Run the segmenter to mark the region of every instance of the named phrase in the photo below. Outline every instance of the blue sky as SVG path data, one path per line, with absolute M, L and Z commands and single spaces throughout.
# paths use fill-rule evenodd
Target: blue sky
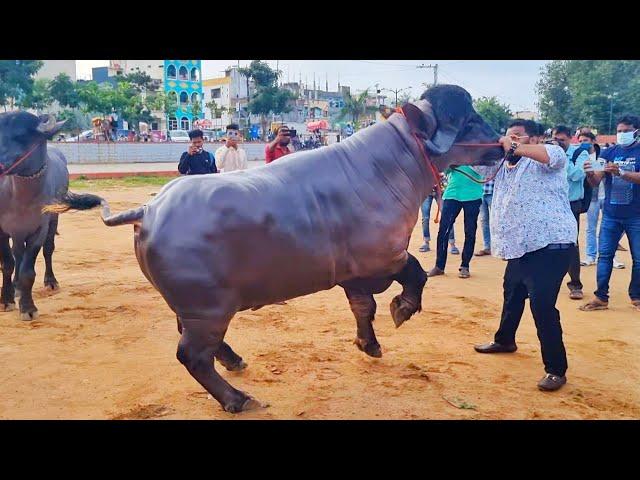
M 458 84 L 467 89 L 473 97 L 486 96 L 496 96 L 503 102 L 509 104 L 513 111 L 534 110 L 536 101 L 535 85 L 539 77 L 540 70 L 546 60 L 280 60 L 267 60 L 273 67 L 277 65 L 283 72 L 283 78 L 297 81 L 301 75 L 303 83 L 307 82 L 311 87 L 315 73 L 317 84 L 324 88 L 327 77 L 330 90 L 335 90 L 339 78 L 341 85 L 349 85 L 354 89 L 359 90 L 379 84 L 380 88 L 397 89 L 410 88 L 409 92 L 414 96 L 418 96 L 425 87 L 421 83 L 433 81 L 433 71 L 429 69 L 417 69 L 418 65 L 439 64 L 438 82 Z M 223 70 L 230 65 L 236 65 L 238 60 L 203 60 L 203 79 L 224 75 Z M 107 60 L 79 60 L 77 64 L 78 78 L 90 78 L 91 67 L 109 64 Z M 246 65 L 251 60 L 239 60 L 240 66 Z

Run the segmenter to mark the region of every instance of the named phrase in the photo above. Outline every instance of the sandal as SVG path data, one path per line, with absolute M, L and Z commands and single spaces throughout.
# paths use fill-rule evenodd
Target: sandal
M 579 310 L 583 311 L 587 311 L 604 310 L 608 309 L 608 302 L 604 302 L 597 298 L 579 307 Z
M 631 302 L 635 309 L 640 311 L 640 299 L 636 299 L 638 300 L 632 300 L 632 302 Z

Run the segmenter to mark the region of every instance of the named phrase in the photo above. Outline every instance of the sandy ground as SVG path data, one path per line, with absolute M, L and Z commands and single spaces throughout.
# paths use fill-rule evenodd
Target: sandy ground
M 133 252 L 131 227 L 107 228 L 100 223 L 97 211 L 66 214 L 61 220 L 54 263 L 61 290 L 48 297 L 42 288 L 43 260 L 38 258 L 36 300 L 42 316 L 30 323 L 19 321 L 16 312 L 0 313 L 0 419 L 6 419 L 411 419 L 615 419 L 640 417 L 640 314 L 631 308 L 626 292 L 630 274 L 630 256 L 626 251 L 620 255 L 628 269 L 613 271 L 611 310 L 583 314 L 563 289 L 559 302 L 569 359 L 568 384 L 559 393 L 540 393 L 535 386 L 543 374 L 540 350 L 531 315 L 527 308 L 518 335 L 519 351 L 512 355 L 478 355 L 472 344 L 490 340 L 500 318 L 502 276 L 506 263 L 493 258 L 475 257 L 471 264 L 472 278 L 463 281 L 456 276 L 459 257 L 450 256 L 447 275 L 429 280 L 423 294 L 423 311 L 395 330 L 387 306 L 401 288 L 397 284 L 378 297 L 378 315 L 374 325 L 384 353 L 381 359 L 368 358 L 354 347 L 355 322 L 341 288 L 289 301 L 287 306 L 268 306 L 258 311 L 238 314 L 232 322 L 226 339 L 250 366 L 240 374 L 219 370 L 233 385 L 272 405 L 267 409 L 234 416 L 223 411 L 190 376 L 175 358 L 178 334 L 173 313 L 141 274 Z M 157 186 L 93 192 L 107 197 L 116 211 L 144 203 Z M 435 253 L 418 254 L 422 232 L 417 224 L 409 247 L 426 269 L 433 266 Z M 587 294 L 594 290 L 595 267 L 587 267 L 582 273 Z

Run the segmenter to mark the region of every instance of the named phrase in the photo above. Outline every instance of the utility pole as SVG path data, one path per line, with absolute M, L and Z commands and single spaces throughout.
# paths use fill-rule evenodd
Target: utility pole
M 419 69 L 424 69 L 428 68 L 433 69 L 434 80 L 433 85 L 437 85 L 438 77 L 437 73 L 438 71 L 438 64 L 428 65 L 422 64 L 415 67 Z

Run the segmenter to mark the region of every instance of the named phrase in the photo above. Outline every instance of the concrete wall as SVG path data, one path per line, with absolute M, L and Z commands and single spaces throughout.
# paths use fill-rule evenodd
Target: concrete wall
M 144 163 L 177 162 L 183 152 L 187 150 L 188 143 L 62 143 L 52 142 L 47 146 L 59 149 L 65 156 L 69 164 L 81 164 L 86 163 L 90 164 L 109 163 Z M 247 154 L 248 160 L 264 161 L 265 143 L 247 143 L 242 146 Z M 223 143 L 206 143 L 204 149 L 213 153 Z

